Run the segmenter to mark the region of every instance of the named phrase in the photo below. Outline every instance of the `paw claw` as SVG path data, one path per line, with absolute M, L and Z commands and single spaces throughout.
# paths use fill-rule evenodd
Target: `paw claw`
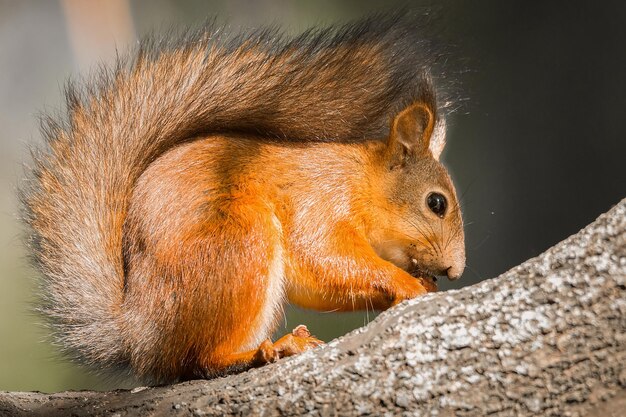
M 314 338 L 312 338 L 309 342 L 313 347 L 317 347 L 321 346 L 325 344 L 326 343 L 318 339 Z

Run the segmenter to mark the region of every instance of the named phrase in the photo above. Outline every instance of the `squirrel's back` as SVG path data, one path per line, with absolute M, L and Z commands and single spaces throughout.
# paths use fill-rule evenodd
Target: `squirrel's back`
M 379 136 L 387 129 L 390 116 L 415 99 L 433 99 L 430 70 L 436 57 L 427 42 L 416 34 L 413 20 L 379 16 L 356 23 L 322 30 L 313 29 L 290 40 L 273 30 L 260 30 L 227 39 L 213 26 L 175 42 L 144 40 L 134 54 L 101 71 L 98 76 L 79 85 L 68 84 L 66 91 L 66 119 L 45 118 L 42 130 L 48 148 L 36 155 L 31 177 L 23 193 L 26 221 L 31 230 L 29 241 L 36 263 L 42 274 L 43 313 L 51 320 L 56 340 L 67 353 L 89 365 L 114 368 L 126 366 L 129 360 L 118 321 L 125 294 L 124 226 L 135 183 L 150 164 L 173 147 L 202 135 L 234 132 L 291 141 L 348 141 Z

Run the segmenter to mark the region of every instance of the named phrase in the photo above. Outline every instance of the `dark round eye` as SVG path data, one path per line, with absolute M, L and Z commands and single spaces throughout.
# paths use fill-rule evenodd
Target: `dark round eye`
M 447 205 L 447 201 L 445 197 L 441 194 L 437 193 L 430 193 L 427 198 L 427 203 L 430 210 L 438 216 L 443 217 L 446 211 Z

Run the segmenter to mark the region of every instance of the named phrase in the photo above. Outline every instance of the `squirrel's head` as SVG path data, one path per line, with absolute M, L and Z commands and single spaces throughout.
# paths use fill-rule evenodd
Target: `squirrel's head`
M 385 218 L 377 225 L 373 245 L 378 255 L 416 276 L 431 275 L 444 275 L 453 280 L 461 276 L 465 266 L 464 234 L 462 217 L 454 186 L 444 166 L 438 161 L 445 145 L 445 120 L 436 117 L 436 108 L 427 101 L 418 101 L 403 110 L 392 120 L 389 138 L 385 142 L 382 156 L 383 166 L 383 197 L 386 202 Z

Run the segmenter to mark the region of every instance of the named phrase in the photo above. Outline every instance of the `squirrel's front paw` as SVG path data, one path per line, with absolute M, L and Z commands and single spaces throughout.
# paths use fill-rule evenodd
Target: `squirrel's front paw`
M 423 295 L 429 292 L 437 291 L 437 287 L 434 281 L 423 278 L 415 278 L 406 273 L 406 276 L 402 276 L 402 279 L 395 280 L 391 294 L 392 294 L 392 301 L 391 305 L 394 306 L 405 300 L 415 298 L 421 295 Z
M 425 277 L 419 277 L 417 278 L 420 282 L 422 286 L 426 289 L 427 292 L 437 292 L 438 290 L 437 282 L 437 278 L 429 276 Z

